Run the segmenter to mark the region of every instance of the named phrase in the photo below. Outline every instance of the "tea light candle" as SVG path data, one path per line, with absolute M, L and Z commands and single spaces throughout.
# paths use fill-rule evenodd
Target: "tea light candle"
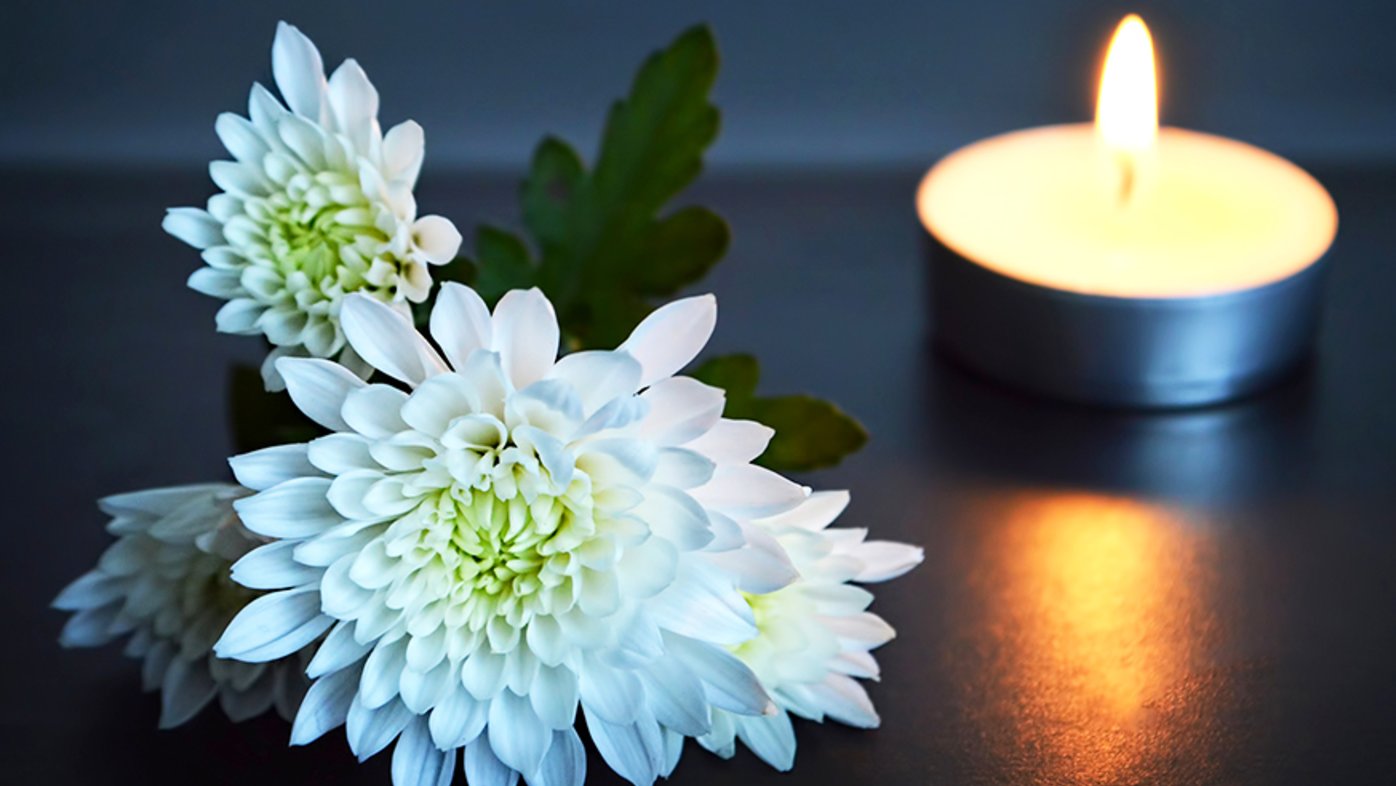
M 1146 26 L 1136 15 L 1121 22 L 1109 49 L 1099 91 L 1096 123 L 1035 128 L 991 138 L 954 152 L 929 171 L 918 192 L 918 213 L 932 240 L 932 327 L 944 350 L 978 371 L 1038 392 L 1090 403 L 1130 406 L 1187 406 L 1217 402 L 1257 390 L 1299 364 L 1313 341 L 1321 292 L 1322 260 L 1336 233 L 1337 209 L 1323 186 L 1291 162 L 1245 143 L 1182 129 L 1158 127 L 1153 48 Z

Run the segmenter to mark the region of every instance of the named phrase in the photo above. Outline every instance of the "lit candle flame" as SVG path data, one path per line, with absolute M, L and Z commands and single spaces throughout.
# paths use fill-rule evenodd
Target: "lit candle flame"
M 1152 154 L 1158 133 L 1157 85 L 1153 44 L 1147 27 L 1138 15 L 1131 14 L 1123 19 L 1115 31 L 1107 53 L 1098 95 L 1095 125 L 1097 133 L 1119 168 L 1119 192 L 1121 202 L 1127 202 L 1137 190 L 1145 159 Z

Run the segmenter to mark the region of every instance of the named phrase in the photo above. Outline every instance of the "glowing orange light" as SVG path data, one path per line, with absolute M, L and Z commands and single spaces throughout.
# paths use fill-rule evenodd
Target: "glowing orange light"
M 1151 163 L 1158 135 L 1157 85 L 1153 47 L 1149 32 L 1140 16 L 1128 15 L 1117 27 L 1107 53 L 1098 94 L 1095 129 L 1112 163 L 1113 188 L 1121 205 L 1132 202 L 1138 192 L 1144 189 L 1143 181 L 1150 180 Z

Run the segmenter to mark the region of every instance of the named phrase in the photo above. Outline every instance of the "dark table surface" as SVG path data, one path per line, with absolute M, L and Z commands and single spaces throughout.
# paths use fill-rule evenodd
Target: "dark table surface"
M 1164 415 L 1093 411 L 1023 397 L 967 375 L 936 357 L 926 338 L 922 239 L 910 205 L 917 173 L 711 176 L 694 194 L 730 217 L 736 237 L 730 255 L 705 285 L 719 296 L 720 318 L 713 350 L 755 350 L 765 363 L 764 391 L 825 394 L 863 419 L 873 437 L 868 447 L 839 468 L 804 478 L 816 487 L 852 489 L 853 502 L 842 523 L 926 546 L 925 565 L 879 589 L 875 609 L 898 627 L 900 637 L 879 652 L 885 681 L 870 688 L 885 723 L 875 732 L 799 723 L 800 750 L 793 775 L 780 776 L 744 753 L 726 764 L 690 745 L 672 783 L 868 784 L 1391 783 L 1396 776 L 1396 271 L 1396 170 L 1318 169 L 1342 214 L 1319 353 L 1306 372 L 1263 396 L 1221 408 Z M 157 700 L 139 691 L 137 665 L 111 649 L 63 651 L 55 641 L 64 616 L 46 606 L 60 587 L 89 566 L 108 541 L 93 499 L 109 492 L 226 477 L 225 387 L 229 364 L 259 359 L 257 342 L 213 332 L 215 302 L 183 288 L 198 258 L 158 229 L 164 205 L 198 204 L 211 189 L 200 174 L 10 172 L 0 182 L 0 233 L 8 258 L 1 321 L 8 372 L 3 411 L 8 478 L 0 590 L 9 623 L 0 650 L 0 781 L 54 784 L 388 784 L 387 755 L 356 766 L 339 731 L 304 749 L 287 749 L 288 726 L 274 716 L 235 726 L 211 709 L 180 730 L 156 731 Z M 515 218 L 510 179 L 461 177 L 425 182 L 418 195 L 425 211 L 446 213 L 462 224 Z M 589 784 L 620 782 L 593 758 Z

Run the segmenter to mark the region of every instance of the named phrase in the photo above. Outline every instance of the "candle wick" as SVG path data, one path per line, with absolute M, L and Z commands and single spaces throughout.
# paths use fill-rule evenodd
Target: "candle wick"
M 1136 174 L 1133 162 L 1129 156 L 1119 156 L 1121 177 L 1120 182 L 1119 203 L 1126 206 L 1131 200 L 1136 185 Z

